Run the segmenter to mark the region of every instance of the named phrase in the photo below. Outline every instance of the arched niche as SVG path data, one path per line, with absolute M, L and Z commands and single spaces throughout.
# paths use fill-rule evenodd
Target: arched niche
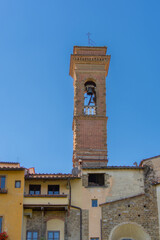
M 49 239 L 47 238 L 48 236 L 48 232 L 59 232 L 60 238 L 60 240 L 64 240 L 64 221 L 63 219 L 55 218 L 53 219 L 51 219 L 47 221 L 47 228 L 46 239 Z
M 151 238 L 144 230 L 141 226 L 135 223 L 123 223 L 117 226 L 112 230 L 110 235 L 109 240 L 121 240 L 125 239 L 138 240 L 151 240 Z

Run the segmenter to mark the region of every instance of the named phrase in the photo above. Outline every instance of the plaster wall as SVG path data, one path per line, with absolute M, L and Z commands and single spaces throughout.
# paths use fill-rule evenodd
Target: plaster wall
M 86 187 L 82 186 L 82 179 L 71 181 L 72 193 L 72 205 L 78 206 L 84 209 L 89 210 L 89 238 L 94 237 L 99 237 L 100 239 L 101 233 L 100 221 L 101 219 L 101 207 L 92 207 L 92 199 L 98 199 L 98 205 L 108 201 L 117 200 L 115 199 L 123 198 L 142 193 L 144 193 L 144 187 L 143 170 L 134 170 L 130 169 L 124 170 L 123 169 L 117 170 L 97 170 L 84 170 L 82 174 L 86 175 L 90 173 L 104 173 L 110 175 L 108 180 L 109 184 L 105 187 Z
M 6 189 L 9 191 L 5 194 L 0 193 L 0 214 L 3 218 L 2 227 L 2 231 L 6 231 L 8 235 L 8 240 L 14 240 L 21 239 L 22 224 L 23 208 L 23 203 L 24 183 L 24 172 L 23 170 L 21 171 L 0 171 L 0 175 L 2 176 L 6 176 Z M 21 188 L 15 188 L 15 181 L 20 179 L 21 183 Z M 18 219 L 14 225 L 13 222 L 14 221 Z

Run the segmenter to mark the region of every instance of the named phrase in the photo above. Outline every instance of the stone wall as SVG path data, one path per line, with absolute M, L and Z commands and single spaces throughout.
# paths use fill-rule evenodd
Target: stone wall
M 80 210 L 78 209 L 71 209 L 69 215 L 66 220 L 66 226 L 67 224 L 66 231 L 66 236 L 65 240 L 80 240 Z M 87 210 L 82 210 L 82 240 L 88 240 L 89 232 L 89 211 Z
M 158 213 L 157 205 L 156 190 L 154 186 L 152 185 L 152 181 L 154 178 L 154 172 L 152 168 L 150 167 L 151 168 L 146 168 L 144 171 L 144 187 L 145 193 L 138 196 L 128 198 L 106 203 L 105 205 L 102 205 L 102 240 L 109 240 L 109 237 L 114 227 L 119 225 L 120 224 L 127 222 L 135 223 L 143 227 L 144 231 L 149 234 L 152 240 L 158 240 L 159 238 Z
M 44 213 L 44 217 L 42 211 L 33 211 L 31 219 L 28 215 L 27 220 L 26 227 L 26 231 L 38 231 L 39 240 L 42 236 L 47 236 L 47 229 L 46 231 L 47 222 L 48 220 L 56 218 L 64 220 L 64 239 L 67 240 L 80 240 L 80 210 L 78 209 L 70 209 L 69 213 L 62 211 L 57 212 L 53 211 L 45 211 Z M 89 214 L 88 210 L 82 210 L 82 239 L 84 240 L 88 240 L 89 232 Z
M 66 219 L 66 229 L 65 240 L 70 240 L 75 239 L 80 240 L 80 211 L 77 209 L 71 209 L 69 213 L 69 215 Z
M 48 235 L 47 234 L 46 225 L 48 220 L 56 218 L 64 220 L 64 224 L 65 223 L 65 219 L 66 213 L 65 211 L 43 211 L 34 211 L 33 210 L 32 215 L 31 219 L 28 215 L 27 220 L 26 227 L 26 231 L 38 231 L 38 235 L 40 240 L 40 237 Z M 66 233 L 66 230 L 65 231 Z

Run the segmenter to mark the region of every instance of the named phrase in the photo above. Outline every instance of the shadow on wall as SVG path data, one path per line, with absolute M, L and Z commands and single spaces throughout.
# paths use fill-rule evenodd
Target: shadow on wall
M 151 240 L 151 238 L 144 230 L 141 226 L 135 223 L 122 223 L 112 229 L 109 239 L 110 240 L 124 239 L 129 238 L 127 239 L 138 240 Z

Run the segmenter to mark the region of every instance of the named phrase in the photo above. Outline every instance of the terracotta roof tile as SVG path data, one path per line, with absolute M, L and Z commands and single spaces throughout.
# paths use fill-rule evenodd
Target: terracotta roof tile
M 0 171 L 10 171 L 8 170 L 13 171 L 17 170 L 18 171 L 25 170 L 25 168 L 21 167 L 10 167 L 6 166 L 8 167 L 0 167 Z
M 1 163 L 6 164 L 19 164 L 19 162 L 8 162 L 0 161 L 0 165 Z
M 105 166 L 107 167 L 102 166 L 99 166 L 95 167 L 82 167 L 82 169 L 107 169 L 105 170 L 110 169 L 143 169 L 143 167 L 135 166 Z
M 54 174 L 49 173 L 51 174 L 43 173 L 37 173 L 35 174 L 27 174 L 25 177 L 26 181 L 28 179 L 70 179 L 68 178 L 73 179 L 75 179 L 80 178 L 71 174 L 64 174 L 60 173 Z

